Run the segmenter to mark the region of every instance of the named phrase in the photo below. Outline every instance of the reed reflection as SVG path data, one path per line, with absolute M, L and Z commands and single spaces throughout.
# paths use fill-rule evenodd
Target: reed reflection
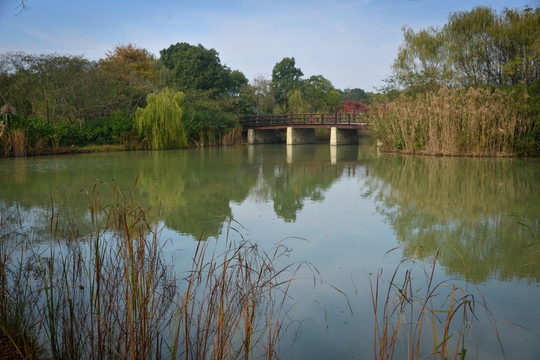
M 483 159 L 394 156 L 383 156 L 372 163 L 372 176 L 369 180 L 367 194 L 377 201 L 379 211 L 386 216 L 398 239 L 404 245 L 404 256 L 409 257 L 421 246 L 424 256 L 432 255 L 436 249 L 440 249 L 440 263 L 444 265 L 449 273 L 463 277 L 475 282 L 480 282 L 495 278 L 506 280 L 518 278 L 537 282 L 540 278 L 540 260 L 538 239 L 540 227 L 540 204 L 539 161 L 535 159 Z

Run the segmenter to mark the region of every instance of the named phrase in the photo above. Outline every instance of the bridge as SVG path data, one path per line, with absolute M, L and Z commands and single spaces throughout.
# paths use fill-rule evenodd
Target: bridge
M 337 145 L 358 143 L 358 131 L 365 129 L 369 126 L 369 120 L 367 114 L 363 113 L 305 113 L 303 114 L 277 114 L 245 116 L 240 119 L 240 123 L 243 128 L 247 130 L 247 138 L 248 144 L 269 143 L 279 142 L 279 136 L 277 131 L 281 129 L 287 129 L 286 143 L 289 145 L 299 144 L 316 143 L 315 129 L 320 128 L 330 128 L 330 145 Z

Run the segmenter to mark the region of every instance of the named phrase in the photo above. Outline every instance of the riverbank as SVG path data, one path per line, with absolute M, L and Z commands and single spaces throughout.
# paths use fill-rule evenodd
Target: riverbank
M 0 158 L 10 158 L 17 157 L 62 155 L 71 154 L 94 153 L 99 153 L 125 151 L 130 151 L 149 150 L 140 144 L 136 144 L 131 143 L 127 144 L 94 144 L 83 146 L 78 146 L 74 145 L 68 146 L 63 146 L 52 148 L 40 148 L 36 150 L 31 148 L 24 148 L 17 152 L 9 152 L 9 156 L 0 156 Z M 196 148 L 222 146 L 233 146 L 246 144 L 244 140 L 240 139 L 229 138 L 222 141 L 222 144 L 199 142 L 190 144 L 185 148 Z

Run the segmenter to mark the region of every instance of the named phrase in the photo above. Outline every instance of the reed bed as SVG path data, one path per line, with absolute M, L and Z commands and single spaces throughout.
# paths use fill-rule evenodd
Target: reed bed
M 371 126 L 387 150 L 443 155 L 500 156 L 511 156 L 537 152 L 534 138 L 537 125 L 532 117 L 527 114 L 528 95 L 524 93 L 510 92 L 498 89 L 470 88 L 466 90 L 443 87 L 436 91 L 417 95 L 413 97 L 402 95 L 393 102 L 374 106 L 374 115 Z
M 207 146 L 211 147 L 216 146 L 227 146 L 236 145 L 244 143 L 242 132 L 242 127 L 238 126 L 233 128 L 222 132 L 216 131 L 216 132 L 201 130 L 199 131 L 197 140 L 193 138 L 189 140 L 194 143 L 196 147 L 203 147 Z
M 2 214 L 0 240 L 0 327 L 24 358 L 71 359 L 193 359 L 278 358 L 278 341 L 283 334 L 287 311 L 285 301 L 294 271 L 290 266 L 276 267 L 285 249 L 278 246 L 267 253 L 240 235 L 231 220 L 225 239 L 214 244 L 209 241 L 199 241 L 189 271 L 180 275 L 175 271 L 174 260 L 165 261 L 164 247 L 168 244 L 161 237 L 160 229 L 146 221 L 144 210 L 134 205 L 133 199 L 114 187 L 112 205 L 103 205 L 99 190 L 96 186 L 88 195 L 89 216 L 94 227 L 89 234 L 80 234 L 72 226 L 63 231 L 59 211 L 51 206 L 50 229 L 52 240 L 42 243 L 15 217 Z
M 4 127 L 0 131 L 0 157 L 5 156 L 5 157 L 9 156 L 20 157 L 26 156 L 26 136 L 24 131 L 18 129 L 11 131 L 6 131 Z
M 431 358 L 436 359 L 465 359 L 468 351 L 475 350 L 472 340 L 473 324 L 481 308 L 489 317 L 494 320 L 479 289 L 473 293 L 455 283 L 445 282 L 435 283 L 434 276 L 438 254 L 437 250 L 430 265 L 426 266 L 417 261 L 417 254 L 411 259 L 405 260 L 395 268 L 387 285 L 383 282 L 382 269 L 378 272 L 374 282 L 370 279 L 371 296 L 374 316 L 374 339 L 373 346 L 375 358 L 379 360 L 396 358 L 419 359 Z M 495 321 L 494 328 L 503 358 L 504 351 Z

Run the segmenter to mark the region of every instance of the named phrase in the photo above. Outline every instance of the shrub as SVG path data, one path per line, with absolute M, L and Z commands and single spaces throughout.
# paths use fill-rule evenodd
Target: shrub
M 188 135 L 189 140 L 195 142 L 198 146 L 211 145 L 219 145 L 225 142 L 230 142 L 231 133 L 236 133 L 235 129 L 238 125 L 238 120 L 236 115 L 222 111 L 216 110 L 189 110 L 184 113 L 183 121 Z

